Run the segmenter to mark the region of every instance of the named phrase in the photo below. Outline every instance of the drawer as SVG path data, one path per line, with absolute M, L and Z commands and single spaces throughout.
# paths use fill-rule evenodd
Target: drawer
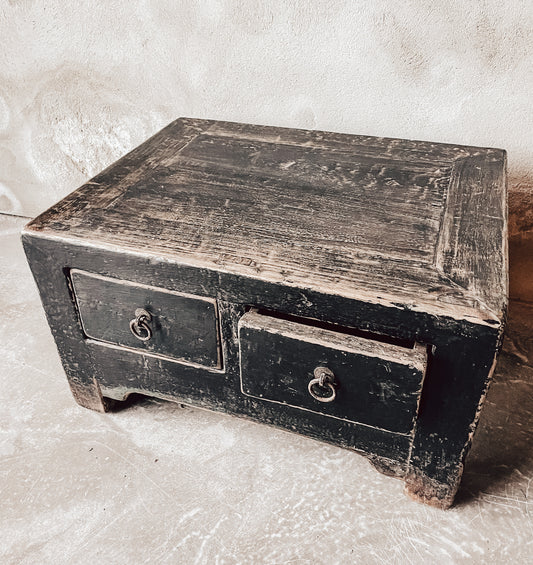
M 427 347 L 417 343 L 409 347 L 377 341 L 261 314 L 253 311 L 244 314 L 239 323 L 239 333 L 241 376 L 241 391 L 246 395 L 263 401 L 288 405 L 301 410 L 314 412 L 329 418 L 335 418 L 403 434 L 410 434 L 414 427 L 422 385 L 427 365 Z
M 216 300 L 174 292 L 163 289 L 102 276 L 78 270 L 73 268 L 70 272 L 75 297 L 83 329 L 87 337 L 99 341 L 173 359 L 202 365 L 211 368 L 222 368 Z

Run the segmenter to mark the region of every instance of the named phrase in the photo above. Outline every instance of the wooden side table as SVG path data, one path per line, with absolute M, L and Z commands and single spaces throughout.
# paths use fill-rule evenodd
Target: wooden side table
M 74 397 L 82 405 L 101 412 L 135 392 L 255 419 L 364 453 L 382 471 L 403 479 L 411 497 L 444 508 L 453 502 L 502 337 L 507 301 L 506 153 L 500 150 L 180 118 L 30 223 L 23 232 L 23 242 Z

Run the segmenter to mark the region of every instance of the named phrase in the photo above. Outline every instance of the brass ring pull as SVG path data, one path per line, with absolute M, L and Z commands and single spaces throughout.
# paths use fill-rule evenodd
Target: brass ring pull
M 151 339 L 152 335 L 152 330 L 148 324 L 152 318 L 151 314 L 146 310 L 142 308 L 137 308 L 135 311 L 135 318 L 131 320 L 129 326 L 132 334 L 138 339 L 142 341 L 147 341 Z
M 314 371 L 314 378 L 308 383 L 308 390 L 311 396 L 318 401 L 325 403 L 331 402 L 336 399 L 335 377 L 333 372 L 328 367 L 316 367 Z M 314 390 L 318 387 L 327 393 L 329 388 L 329 395 L 320 395 Z

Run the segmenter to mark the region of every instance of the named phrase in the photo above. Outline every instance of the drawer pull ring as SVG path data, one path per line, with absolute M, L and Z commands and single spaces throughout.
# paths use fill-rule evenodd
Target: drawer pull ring
M 308 383 L 308 390 L 311 396 L 318 401 L 326 403 L 331 402 L 336 398 L 335 379 L 334 374 L 328 367 L 316 367 L 314 371 L 314 378 Z M 315 387 L 319 386 L 323 390 L 329 388 L 330 394 L 326 396 L 320 395 L 315 392 Z
M 133 335 L 138 339 L 142 341 L 147 341 L 151 339 L 152 335 L 152 330 L 148 324 L 152 318 L 150 313 L 146 310 L 142 308 L 137 308 L 135 311 L 135 318 L 130 321 L 130 329 Z

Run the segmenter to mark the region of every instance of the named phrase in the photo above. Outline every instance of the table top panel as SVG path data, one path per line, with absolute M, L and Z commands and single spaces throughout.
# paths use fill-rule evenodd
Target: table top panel
M 408 140 L 390 139 L 180 118 L 33 221 L 25 230 L 45 236 L 64 238 L 160 256 L 175 261 L 259 279 L 360 299 L 494 323 L 502 320 L 506 301 L 506 220 L 505 151 Z

